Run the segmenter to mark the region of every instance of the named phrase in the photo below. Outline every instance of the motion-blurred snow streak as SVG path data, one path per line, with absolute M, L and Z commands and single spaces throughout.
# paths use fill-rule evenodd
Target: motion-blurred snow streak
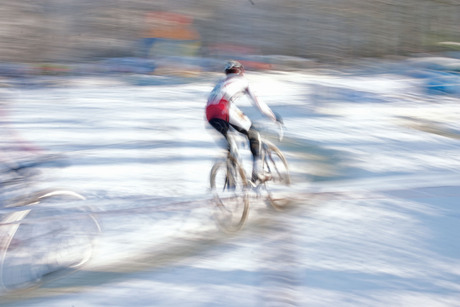
M 70 163 L 65 167 L 44 166 L 32 188 L 67 187 L 86 196 L 84 203 L 102 226 L 92 259 L 80 271 L 47 281 L 37 288 L 5 293 L 0 297 L 3 306 L 127 306 L 457 306 L 460 292 L 459 153 L 458 136 L 460 109 L 456 98 L 441 95 L 434 100 L 422 93 L 418 79 L 396 74 L 272 73 L 247 73 L 264 101 L 283 116 L 286 126 L 285 142 L 277 144 L 289 160 L 293 181 L 290 193 L 293 205 L 286 211 L 273 211 L 262 199 L 251 203 L 249 218 L 243 230 L 235 234 L 228 234 L 220 230 L 213 220 L 209 189 L 209 172 L 214 161 L 222 155 L 214 132 L 207 127 L 202 110 L 213 80 L 197 80 L 193 83 L 136 87 L 123 82 L 96 84 L 94 79 L 69 79 L 65 87 L 19 89 L 9 96 L 8 128 L 47 152 L 64 154 Z M 241 108 L 251 116 L 256 117 L 248 103 Z M 69 210 L 79 205 L 62 203 L 62 210 Z M 2 148 L 11 144 L 0 141 Z

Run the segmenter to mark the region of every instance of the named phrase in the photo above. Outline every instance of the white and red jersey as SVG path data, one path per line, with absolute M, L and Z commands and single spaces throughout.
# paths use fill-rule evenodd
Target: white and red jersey
M 248 95 L 253 104 L 261 111 L 261 113 L 275 121 L 276 121 L 276 117 L 269 107 L 264 103 L 258 100 L 250 88 L 248 80 L 242 74 L 229 74 L 226 78 L 217 83 L 217 84 L 209 95 L 206 108 L 206 116 L 208 121 L 214 118 L 222 119 L 230 123 L 241 127 L 248 130 L 251 124 L 250 120 L 238 109 L 235 103 L 241 96 Z

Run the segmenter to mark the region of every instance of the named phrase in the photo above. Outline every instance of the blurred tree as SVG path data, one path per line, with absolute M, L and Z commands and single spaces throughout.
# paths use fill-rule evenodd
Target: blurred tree
M 114 57 L 133 56 L 137 54 L 136 43 L 143 34 L 143 17 L 147 11 L 167 11 L 190 15 L 193 19 L 203 47 L 219 44 L 231 44 L 249 48 L 263 54 L 279 54 L 322 59 L 330 61 L 353 57 L 394 55 L 404 55 L 416 52 L 428 52 L 441 50 L 447 47 L 439 42 L 460 42 L 460 2 L 456 0 L 318 0 L 275 0 L 251 1 L 195 0 L 157 1 L 145 0 L 45 0 L 29 1 L 3 0 L 0 9 L 0 61 L 51 61 L 78 60 L 102 57 Z

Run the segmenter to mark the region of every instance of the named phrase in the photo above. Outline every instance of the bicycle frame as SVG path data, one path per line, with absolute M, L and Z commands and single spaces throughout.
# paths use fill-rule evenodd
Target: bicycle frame
M 247 186 L 250 187 L 260 195 L 261 188 L 267 189 L 265 182 L 253 182 L 248 175 L 248 172 L 244 165 L 245 164 L 240 154 L 239 149 L 237 138 L 243 138 L 234 132 L 228 134 L 229 149 L 227 152 L 227 159 L 226 159 L 229 170 L 233 168 L 234 170 L 236 163 L 242 167 L 245 173 L 245 177 L 247 182 Z M 285 158 L 276 146 L 267 140 L 262 137 L 260 138 L 261 146 L 261 151 L 260 153 L 263 167 L 270 173 L 272 173 L 280 175 L 280 171 L 277 164 L 273 158 L 271 154 L 281 157 L 281 162 L 283 162 L 288 172 Z M 283 138 L 282 129 L 280 129 L 280 140 Z M 289 184 L 290 182 L 289 175 L 286 183 Z

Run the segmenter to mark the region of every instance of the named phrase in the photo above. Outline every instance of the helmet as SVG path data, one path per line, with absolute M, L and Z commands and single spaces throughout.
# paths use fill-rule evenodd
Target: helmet
M 236 73 L 240 74 L 244 72 L 244 68 L 242 64 L 240 62 L 233 60 L 232 60 L 228 62 L 227 63 L 224 70 L 226 74 L 229 74 Z

